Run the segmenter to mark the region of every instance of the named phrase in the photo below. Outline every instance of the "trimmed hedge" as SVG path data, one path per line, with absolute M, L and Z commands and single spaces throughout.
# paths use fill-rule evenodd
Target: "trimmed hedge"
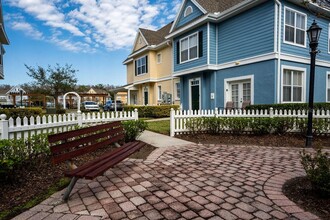
M 192 132 L 192 133 L 207 132 L 215 134 L 221 133 L 225 133 L 242 134 L 247 132 L 252 133 L 256 135 L 262 135 L 274 133 L 275 134 L 283 134 L 291 131 L 295 131 L 305 135 L 307 131 L 307 119 L 303 118 L 290 118 L 286 117 L 266 118 L 258 118 L 238 117 L 228 118 L 222 117 L 218 118 L 214 117 L 210 118 L 204 117 L 197 118 L 187 119 L 185 124 L 188 130 Z M 313 134 L 316 135 L 324 134 L 328 132 L 329 119 L 317 119 L 313 118 Z
M 22 108 L 4 109 L 0 109 L 0 114 L 6 114 L 8 120 L 11 116 L 14 119 L 18 118 L 16 117 L 24 118 L 25 116 L 28 118 L 30 118 L 32 116 L 36 117 L 37 116 L 41 116 L 42 114 L 42 108 L 33 107 L 31 108 Z
M 272 107 L 275 110 L 308 110 L 308 103 L 287 103 L 283 104 L 266 104 L 250 105 L 246 107 L 246 110 L 268 110 Z M 314 109 L 317 110 L 330 110 L 330 103 L 314 103 Z
M 167 105 L 149 106 L 140 106 L 128 105 L 130 106 L 125 106 L 124 109 L 126 111 L 134 111 L 134 109 L 137 109 L 138 111 L 139 117 L 146 118 L 157 118 L 170 117 L 170 111 L 172 107 L 175 110 L 179 109 L 179 105 Z

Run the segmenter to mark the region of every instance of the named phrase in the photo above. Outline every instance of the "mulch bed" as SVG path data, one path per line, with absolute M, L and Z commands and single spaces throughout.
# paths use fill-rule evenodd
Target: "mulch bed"
M 283 147 L 291 147 L 300 148 L 305 146 L 305 137 L 297 134 L 275 135 L 266 135 L 258 136 L 246 134 L 241 135 L 227 134 L 220 134 L 214 135 L 205 133 L 201 134 L 178 135 L 177 137 L 189 141 L 202 144 L 215 144 L 238 145 L 266 146 Z M 312 189 L 310 181 L 305 177 L 300 177 L 288 181 L 285 185 L 283 189 L 284 194 L 291 200 L 293 201 L 303 209 L 311 212 L 323 219 L 330 219 L 330 199 L 321 198 L 318 193 L 313 190 Z M 330 148 L 330 136 L 315 136 L 313 142 L 313 147 L 323 147 Z
M 177 135 L 176 137 L 189 141 L 197 143 L 206 144 L 216 144 L 239 145 L 253 145 L 264 146 L 285 147 L 305 147 L 305 137 L 299 134 L 272 135 L 262 135 L 258 136 L 250 134 L 235 135 L 227 133 L 214 135 L 206 133 L 201 133 L 199 134 L 191 134 Z M 330 136 L 315 136 L 313 140 L 313 147 L 330 147 Z
M 308 211 L 313 213 L 318 216 L 322 219 L 330 219 L 330 198 L 325 198 L 323 197 L 313 190 L 311 183 L 306 177 L 298 177 L 287 181 L 283 187 L 283 191 L 285 195 L 299 206 L 304 209 Z
M 37 166 L 35 165 L 24 166 L 21 170 L 18 170 L 16 174 L 17 178 L 11 183 L 2 183 L 0 180 L 0 212 L 14 208 L 14 207 L 23 205 L 30 200 L 34 198 L 38 195 L 46 191 L 51 186 L 65 176 L 63 174 L 67 167 L 65 163 L 54 165 L 50 162 L 50 158 L 40 158 L 40 161 Z M 108 147 L 101 148 L 94 152 L 87 155 L 80 156 L 75 160 L 75 164 L 79 166 L 84 163 L 100 156 L 104 153 L 112 149 L 114 147 L 110 146 Z M 147 145 L 139 151 L 130 156 L 130 158 L 139 159 L 144 159 L 156 148 L 150 145 Z

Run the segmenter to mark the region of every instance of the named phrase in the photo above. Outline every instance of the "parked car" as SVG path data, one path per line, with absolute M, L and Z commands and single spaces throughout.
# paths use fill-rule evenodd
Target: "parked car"
M 87 101 L 83 102 L 83 108 L 86 110 L 94 111 L 98 111 L 100 110 L 99 106 L 96 102 L 90 101 Z
M 117 111 L 121 111 L 123 110 L 123 106 L 122 101 L 118 100 L 116 100 L 116 104 L 115 106 L 115 102 L 111 101 L 106 101 L 110 103 L 107 104 L 106 102 L 106 105 L 104 107 L 104 111 L 115 111 L 115 107 Z
M 104 112 L 105 111 L 109 111 L 112 103 L 112 100 L 108 100 L 108 102 L 107 100 L 104 106 L 103 107 Z

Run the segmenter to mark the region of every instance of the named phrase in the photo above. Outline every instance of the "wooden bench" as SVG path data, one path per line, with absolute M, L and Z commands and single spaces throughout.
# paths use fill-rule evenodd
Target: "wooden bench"
M 102 175 L 105 171 L 114 166 L 147 144 L 143 142 L 137 141 L 125 143 L 121 146 L 117 142 L 124 142 L 124 131 L 121 122 L 114 122 L 110 123 L 104 124 L 61 133 L 47 136 L 50 146 L 52 161 L 55 164 L 65 161 L 68 163 L 69 169 L 64 175 L 72 178 L 70 183 L 63 197 L 63 201 L 67 201 L 72 190 L 76 182 L 79 178 L 93 179 L 98 176 Z M 102 147 L 112 145 L 110 144 L 115 144 L 118 148 L 105 153 L 101 156 L 78 167 L 75 166 L 72 159 L 78 156 L 92 152 Z

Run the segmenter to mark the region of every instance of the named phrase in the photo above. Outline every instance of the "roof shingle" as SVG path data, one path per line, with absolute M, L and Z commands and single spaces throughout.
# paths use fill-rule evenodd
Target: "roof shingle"
M 157 45 L 165 41 L 165 36 L 169 34 L 171 27 L 173 22 L 172 22 L 168 24 L 156 31 L 151 30 L 147 29 L 140 28 L 141 33 L 142 33 L 146 40 L 149 46 L 150 45 Z
M 209 13 L 222 12 L 244 1 L 245 0 L 195 0 Z

